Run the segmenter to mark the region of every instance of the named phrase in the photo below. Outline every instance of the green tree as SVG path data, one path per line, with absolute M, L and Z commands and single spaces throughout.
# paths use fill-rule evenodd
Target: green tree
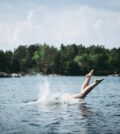
M 36 62 L 36 66 L 37 64 L 36 69 L 37 71 L 42 72 L 45 74 L 56 73 L 58 68 L 59 62 L 59 54 L 57 49 L 53 47 L 49 47 L 47 44 L 43 44 L 45 45 L 39 47 L 39 50 L 35 52 L 33 58 Z
M 5 69 L 6 65 L 6 60 L 4 52 L 1 50 L 0 51 L 0 72 L 2 72 L 6 71 L 6 67 Z
M 13 67 L 15 71 L 16 72 L 20 72 L 18 71 L 25 72 L 26 72 L 27 68 L 26 63 L 27 49 L 27 46 L 19 46 L 14 52 L 12 60 L 13 62 Z
M 80 56 L 76 56 L 74 60 L 76 61 L 74 62 L 77 62 L 80 67 L 82 71 L 82 74 L 84 74 L 89 71 L 89 70 L 93 68 L 91 59 L 90 58 L 88 54 L 86 53 L 85 53 Z
M 11 73 L 12 71 L 12 59 L 13 53 L 10 51 L 6 51 L 5 54 L 5 72 Z
M 116 49 L 115 47 L 113 50 L 112 48 L 110 55 L 109 54 L 109 59 L 110 69 L 112 69 L 114 73 L 115 72 L 120 73 L 120 48 Z

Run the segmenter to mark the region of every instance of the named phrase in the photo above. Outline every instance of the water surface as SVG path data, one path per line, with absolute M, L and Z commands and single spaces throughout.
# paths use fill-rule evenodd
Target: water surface
M 59 133 L 67 133 L 71 134 L 75 133 L 84 134 L 119 134 L 120 132 L 120 77 L 105 77 L 105 80 L 99 85 L 86 97 L 84 101 L 71 101 L 64 98 L 69 94 L 76 93 L 80 91 L 80 87 L 84 81 L 84 77 L 52 77 L 30 76 L 25 77 L 17 78 L 0 78 L 0 134 L 33 134 L 50 133 L 54 134 Z M 92 81 L 98 77 L 93 77 Z

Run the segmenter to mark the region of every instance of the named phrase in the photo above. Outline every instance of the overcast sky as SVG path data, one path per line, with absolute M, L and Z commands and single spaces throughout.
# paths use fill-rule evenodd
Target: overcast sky
M 103 45 L 107 48 L 120 47 L 120 0 L 0 0 L 0 49 L 7 50 L 12 50 L 21 44 L 23 45 L 27 44 L 28 45 L 35 43 L 47 43 L 59 47 L 61 43 L 68 44 L 76 43 L 77 44 L 81 44 L 88 46 L 94 44 L 98 44 Z

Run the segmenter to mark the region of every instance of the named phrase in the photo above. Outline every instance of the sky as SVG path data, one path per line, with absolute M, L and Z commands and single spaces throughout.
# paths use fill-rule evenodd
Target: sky
M 20 45 L 28 45 L 38 43 L 42 43 L 40 44 L 46 43 L 58 47 L 62 44 L 82 44 L 86 46 L 95 45 L 102 45 L 106 48 L 110 49 L 116 47 L 116 48 L 120 47 L 120 0 L 0 0 L 0 50 L 13 50 Z

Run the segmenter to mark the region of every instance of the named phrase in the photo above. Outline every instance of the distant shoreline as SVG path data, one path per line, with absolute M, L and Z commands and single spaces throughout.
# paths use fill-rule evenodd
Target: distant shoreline
M 10 73 L 12 74 L 4 72 L 0 72 L 0 78 L 4 78 L 17 77 L 22 77 L 23 75 L 19 73 Z
M 16 78 L 26 76 L 38 76 L 36 75 L 45 76 L 55 76 L 53 77 L 60 76 L 74 76 L 72 77 L 77 76 L 85 76 L 83 75 L 66 75 L 52 74 L 48 74 L 34 73 L 12 73 L 0 72 L 0 78 L 8 78 L 15 77 Z M 120 75 L 120 74 L 109 74 L 107 75 L 94 75 L 97 76 L 110 76 L 119 77 Z

